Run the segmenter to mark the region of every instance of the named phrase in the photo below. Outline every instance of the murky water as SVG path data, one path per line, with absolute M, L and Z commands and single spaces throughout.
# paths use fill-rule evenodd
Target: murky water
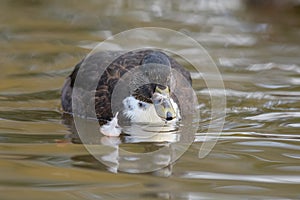
M 1 1 L 0 12 L 0 70 L 0 199 L 7 199 L 194 199 L 299 199 L 300 171 L 300 38 L 300 16 L 297 7 L 282 6 L 278 8 L 268 7 L 259 8 L 249 7 L 237 0 L 223 1 L 190 1 L 185 3 L 178 1 L 52 1 L 11 1 Z M 205 47 L 216 63 L 222 75 L 226 89 L 227 103 L 224 130 L 212 152 L 206 158 L 198 159 L 198 153 L 204 138 L 210 119 L 210 92 L 197 73 L 193 73 L 193 86 L 199 100 L 199 110 L 201 114 L 200 128 L 196 134 L 195 141 L 184 155 L 174 164 L 156 172 L 143 174 L 113 173 L 115 168 L 110 168 L 100 163 L 86 151 L 83 145 L 77 143 L 69 127 L 70 119 L 62 117 L 59 98 L 64 79 L 72 70 L 74 65 L 82 59 L 96 43 L 110 36 L 128 29 L 143 26 L 156 26 L 168 28 L 183 32 L 201 43 Z M 128 141 L 114 141 L 122 143 L 121 148 L 141 151 L 145 148 L 156 148 L 146 143 L 128 144 L 132 138 L 128 137 Z M 182 44 L 174 42 L 178 49 L 190 52 L 191 57 L 198 58 L 192 50 Z M 216 88 L 211 95 L 218 96 L 221 92 Z M 207 78 L 214 79 L 216 74 L 204 74 Z M 154 34 L 148 40 L 156 39 Z M 210 133 L 211 137 L 218 133 Z

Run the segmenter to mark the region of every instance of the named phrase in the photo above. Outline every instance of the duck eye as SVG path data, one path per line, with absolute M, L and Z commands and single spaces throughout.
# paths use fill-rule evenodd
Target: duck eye
M 139 102 L 138 105 L 140 107 L 144 107 L 143 103 L 141 102 Z

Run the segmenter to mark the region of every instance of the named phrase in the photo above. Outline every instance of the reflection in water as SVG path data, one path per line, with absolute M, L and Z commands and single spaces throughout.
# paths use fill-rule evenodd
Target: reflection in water
M 108 169 L 108 170 L 114 173 L 117 173 L 119 166 L 119 145 L 121 142 L 119 137 L 111 137 L 103 136 L 101 139 L 101 144 L 105 146 L 112 147 L 113 149 L 112 151 L 105 155 L 101 156 L 100 160 L 101 160 L 106 163 L 107 162 L 111 163 L 108 165 L 110 166 Z
M 63 122 L 71 129 L 72 133 L 69 137 L 73 143 L 83 143 L 92 156 L 108 167 L 108 170 L 115 173 L 119 171 L 123 171 L 133 173 L 138 173 L 154 171 L 164 168 L 163 171 L 171 165 L 176 160 L 180 157 L 189 146 L 193 139 L 188 133 L 193 131 L 193 128 L 186 126 L 187 128 L 183 128 L 184 126 L 176 127 L 173 125 L 168 125 L 164 126 L 151 124 L 152 125 L 135 124 L 124 127 L 124 135 L 121 137 L 107 137 L 99 133 L 99 125 L 97 120 L 89 120 L 78 118 L 76 121 L 76 128 L 73 119 L 70 115 L 65 114 Z

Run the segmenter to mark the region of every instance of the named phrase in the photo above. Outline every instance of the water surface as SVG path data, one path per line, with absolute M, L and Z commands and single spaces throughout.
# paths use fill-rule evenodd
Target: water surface
M 246 7 L 241 1 L 233 0 L 222 3 L 218 1 L 191 1 L 184 3 L 177 1 L 85 1 L 42 1 L 37 0 L 24 3 L 20 1 L 2 1 L 0 8 L 0 57 L 0 181 L 1 199 L 169 199 L 299 199 L 300 169 L 300 45 L 300 16 L 296 8 L 285 7 L 277 8 L 262 8 Z M 143 174 L 115 173 L 112 169 L 100 163 L 87 152 L 83 145 L 77 143 L 68 125 L 68 118 L 63 118 L 60 106 L 60 90 L 67 75 L 71 72 L 74 65 L 78 62 L 99 42 L 110 36 L 125 30 L 142 26 L 156 26 L 168 28 L 183 32 L 200 42 L 207 50 L 217 65 L 222 75 L 226 89 L 227 103 L 224 130 L 212 152 L 203 159 L 198 159 L 198 153 L 204 138 L 210 118 L 210 93 L 200 76 L 193 72 L 193 87 L 198 97 L 201 116 L 200 127 L 196 134 L 195 141 L 184 155 L 174 164 L 156 172 Z M 124 143 L 122 147 L 137 151 L 146 148 L 142 142 L 135 146 Z M 179 49 L 189 51 L 192 56 L 197 59 L 192 50 L 179 43 L 173 43 Z M 203 74 L 209 78 L 214 79 L 216 74 Z M 221 91 L 214 89 L 212 95 L 218 96 Z

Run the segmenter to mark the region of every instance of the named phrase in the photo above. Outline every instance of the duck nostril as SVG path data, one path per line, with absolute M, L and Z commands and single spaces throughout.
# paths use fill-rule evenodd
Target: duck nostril
M 166 115 L 166 120 L 169 121 L 173 119 L 173 117 L 171 113 L 172 112 L 167 112 Z

